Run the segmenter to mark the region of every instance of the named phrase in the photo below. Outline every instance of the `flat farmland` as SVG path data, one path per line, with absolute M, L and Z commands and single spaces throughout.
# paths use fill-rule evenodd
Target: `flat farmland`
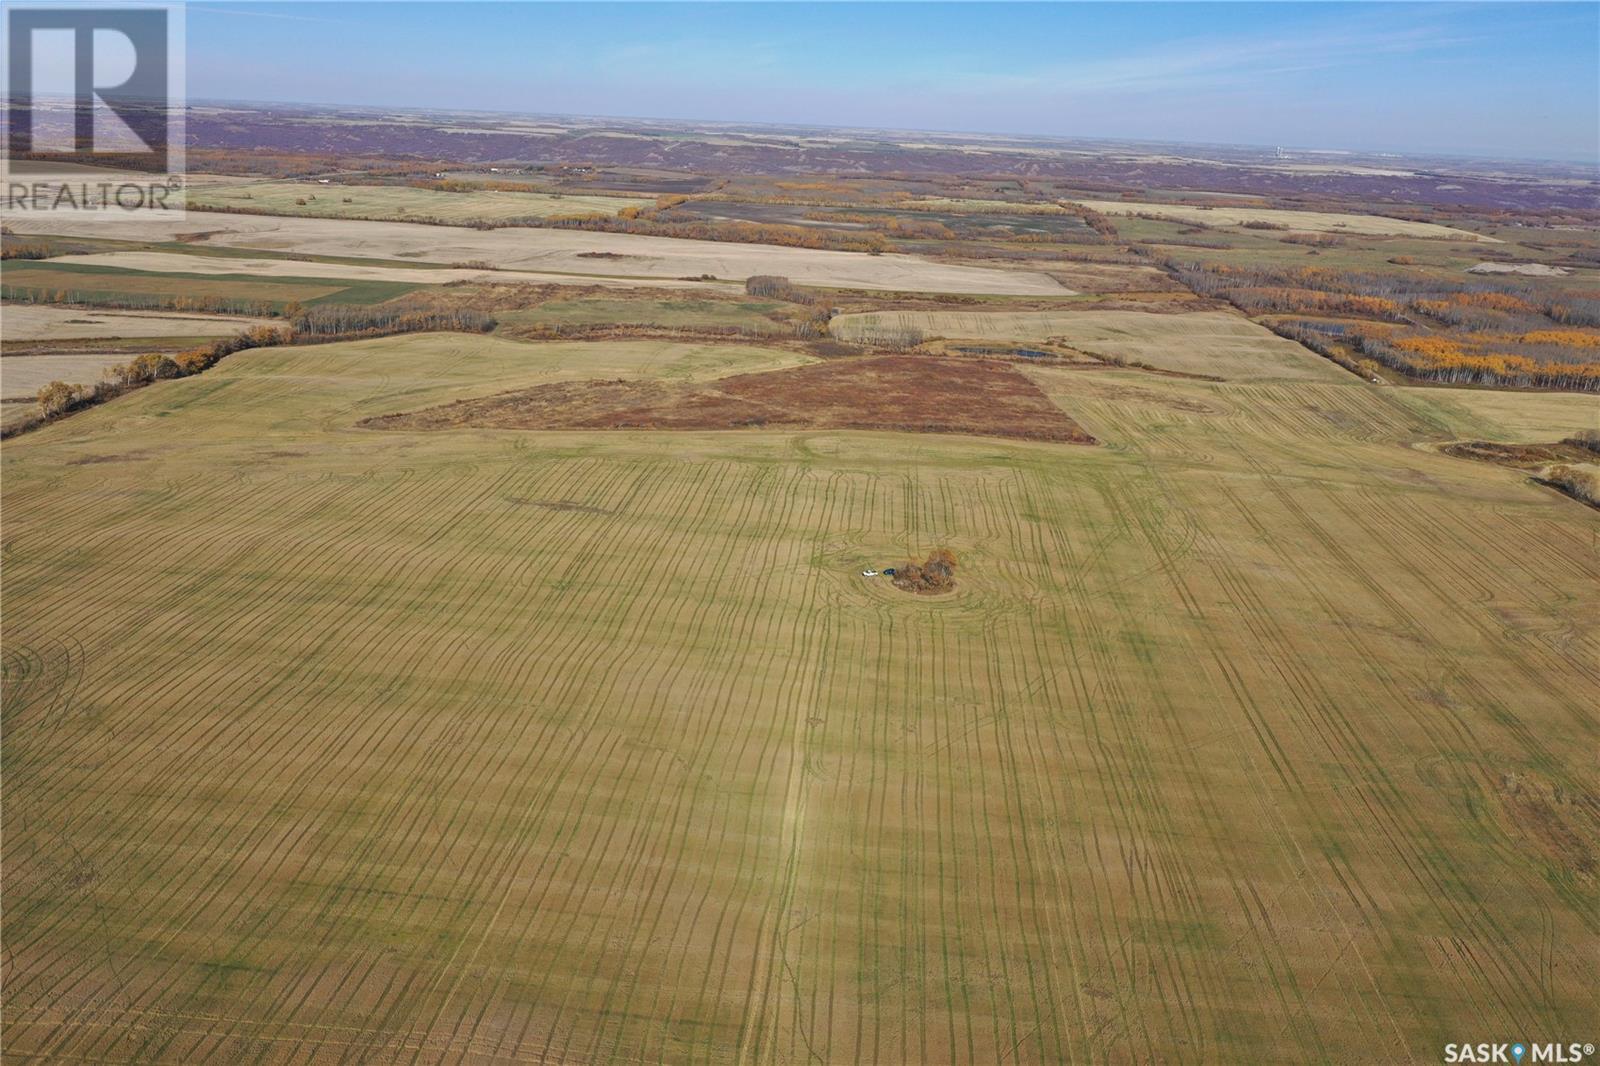
M 1458 428 L 1461 436 L 1510 443 L 1546 443 L 1568 435 L 1574 430 L 1600 428 L 1600 410 L 1594 396 L 1577 393 L 1547 392 L 1521 393 L 1487 390 L 1442 389 L 1411 386 L 1403 386 L 1396 390 L 1398 396 L 1424 413 Z
M 331 1063 L 393 1061 L 622 1063 L 1356 1061 L 1372 1052 L 1424 1064 L 1464 1033 L 1576 1034 L 1600 1012 L 1600 890 L 1596 883 L 1600 605 L 1594 512 L 1513 472 L 1411 446 L 1462 434 L 1451 412 L 1345 377 L 1214 383 L 1112 369 L 1022 369 L 1103 447 L 883 432 L 368 431 L 361 419 L 560 380 L 718 377 L 803 363 L 789 352 L 699 345 L 520 344 L 492 337 L 432 335 L 239 354 L 200 376 L 153 385 L 4 446 L 6 1039 L 18 1061 Z M 940 546 L 961 557 L 955 592 L 922 598 L 858 574 Z M 1578 407 L 1552 434 L 1583 427 Z
M 470 281 L 504 284 L 573 284 L 621 287 L 731 288 L 731 284 L 659 279 L 615 279 L 598 276 L 460 267 L 423 266 L 396 261 L 350 262 L 334 263 L 303 260 L 193 254 L 159 251 L 116 251 L 58 256 L 49 261 L 64 266 L 96 266 L 148 272 L 214 276 L 246 275 L 258 278 L 299 278 L 330 279 L 345 282 L 372 281 L 411 285 L 447 284 Z
M 0 404 L 0 428 L 8 428 L 15 424 L 29 421 L 37 415 L 39 410 L 37 404 L 32 402 L 7 402 Z
M 914 329 L 930 337 L 982 340 L 1005 340 L 1041 343 L 1052 338 L 1093 353 L 1179 372 L 1245 380 L 1276 378 L 1333 382 L 1348 374 L 1306 349 L 1233 312 L 1160 313 L 1136 311 L 1065 310 L 1002 312 L 884 311 L 839 315 L 830 322 L 829 331 L 842 340 L 864 342 Z
M 1043 272 L 937 262 L 909 255 L 859 253 L 594 232 L 519 227 L 485 230 L 408 223 L 296 218 L 205 213 L 176 221 L 149 222 L 21 220 L 10 225 L 20 236 L 45 233 L 133 240 L 174 240 L 180 235 L 206 234 L 209 245 L 329 256 L 416 260 L 447 265 L 482 260 L 500 268 L 586 275 L 680 279 L 710 275 L 717 279 L 741 281 L 754 274 L 777 274 L 805 284 L 926 292 L 1060 296 L 1072 293 Z
M 220 315 L 190 315 L 174 313 L 129 311 L 108 312 L 68 307 L 6 303 L 0 315 L 0 338 L 7 342 L 88 338 L 94 339 L 221 336 L 235 334 L 255 325 L 271 323 L 270 319 Z
M 90 385 L 100 380 L 107 368 L 128 362 L 134 357 L 126 352 L 70 352 L 59 354 L 34 354 L 15 356 L 7 353 L 0 360 L 0 399 L 9 401 L 35 398 L 42 388 L 54 381 L 61 381 L 69 384 Z
M 426 273 L 417 270 L 407 280 L 366 280 L 298 275 L 277 265 L 271 275 L 251 275 L 234 266 L 228 274 L 219 272 L 214 264 L 232 261 L 207 259 L 199 272 L 130 270 L 120 267 L 52 259 L 7 265 L 0 275 L 7 301 L 35 299 L 91 304 L 172 306 L 172 301 L 193 301 L 181 306 L 234 311 L 278 310 L 293 302 L 309 306 L 329 302 L 365 304 L 380 302 L 411 291 L 423 283 Z
M 783 303 L 755 300 L 712 300 L 689 298 L 638 299 L 574 298 L 551 300 L 529 309 L 503 312 L 496 316 L 502 328 L 627 325 L 632 324 L 670 328 L 681 327 L 724 327 L 756 332 L 777 332 L 783 327 L 769 315 L 787 308 Z
M 1251 207 L 1214 207 L 1177 204 L 1121 201 L 1075 200 L 1078 204 L 1104 214 L 1117 215 L 1147 215 L 1191 223 L 1218 226 L 1243 226 L 1252 222 L 1265 223 L 1296 231 L 1343 233 L 1354 235 L 1401 236 L 1499 243 L 1495 238 L 1452 227 L 1374 215 L 1334 212 L 1301 211 Z
M 409 216 L 452 223 L 501 222 L 514 219 L 593 214 L 614 215 L 624 207 L 654 206 L 655 198 L 489 190 L 446 192 L 406 186 L 343 185 L 285 181 L 219 185 L 193 190 L 188 194 L 188 204 L 219 210 L 252 210 L 299 217 L 330 218 L 375 218 L 405 220 Z
M 991 209 L 963 210 L 957 205 L 945 210 L 936 210 L 939 204 L 914 201 L 892 207 L 856 206 L 825 208 L 809 205 L 759 203 L 697 199 L 689 201 L 665 216 L 670 219 L 678 213 L 732 220 L 807 226 L 822 226 L 846 230 L 867 229 L 867 220 L 882 223 L 893 221 L 937 222 L 965 227 L 974 234 L 1009 232 L 1025 232 L 1037 235 L 1082 236 L 1090 232 L 1082 219 L 1054 205 L 992 203 Z

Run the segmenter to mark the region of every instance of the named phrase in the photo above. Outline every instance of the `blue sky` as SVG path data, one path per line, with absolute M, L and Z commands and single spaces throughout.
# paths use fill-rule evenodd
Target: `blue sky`
M 192 2 L 188 5 L 189 93 L 193 97 L 1019 133 L 1595 160 L 1600 156 L 1600 3 L 957 4 L 307 3 Z

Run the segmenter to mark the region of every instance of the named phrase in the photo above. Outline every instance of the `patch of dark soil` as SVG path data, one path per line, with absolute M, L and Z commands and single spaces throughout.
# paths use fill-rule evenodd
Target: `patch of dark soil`
M 109 463 L 146 461 L 151 457 L 147 454 L 142 452 L 130 452 L 83 456 L 67 460 L 65 465 L 72 466 L 82 466 Z
M 1096 441 L 1010 362 L 909 355 L 838 359 L 788 369 L 746 374 L 693 385 L 624 380 L 553 383 L 525 390 L 365 420 L 363 426 L 414 430 L 451 428 L 708 430 L 751 427 L 884 430 L 960 434 L 1085 444 Z
M 1497 791 L 1506 819 L 1521 833 L 1535 841 L 1547 858 L 1582 881 L 1592 884 L 1600 873 L 1600 861 L 1594 843 L 1600 830 L 1600 798 L 1585 792 L 1574 792 L 1544 783 L 1522 774 L 1506 773 L 1500 777 Z

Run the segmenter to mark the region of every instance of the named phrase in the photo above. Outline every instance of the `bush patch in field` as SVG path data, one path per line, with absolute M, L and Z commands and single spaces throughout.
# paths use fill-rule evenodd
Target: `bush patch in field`
M 965 434 L 1086 444 L 1096 441 L 1010 363 L 994 360 L 897 355 L 873 358 L 847 358 L 781 370 L 742 374 L 702 383 L 686 384 L 628 380 L 565 382 L 365 420 L 362 425 L 394 429 L 495 428 L 520 429 L 726 429 L 755 427 L 852 429 Z

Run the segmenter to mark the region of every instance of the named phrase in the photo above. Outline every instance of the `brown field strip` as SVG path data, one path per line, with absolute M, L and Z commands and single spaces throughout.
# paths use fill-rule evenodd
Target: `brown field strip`
M 873 429 L 965 434 L 1075 443 L 1095 442 L 1012 363 L 989 359 L 955 359 L 903 355 L 827 361 L 812 365 L 726 377 L 709 383 L 675 384 L 635 380 L 568 382 L 457 402 L 450 405 L 371 419 L 363 423 L 372 427 L 409 430 L 469 427 L 511 429 L 659 429 L 692 430 L 746 428 Z

